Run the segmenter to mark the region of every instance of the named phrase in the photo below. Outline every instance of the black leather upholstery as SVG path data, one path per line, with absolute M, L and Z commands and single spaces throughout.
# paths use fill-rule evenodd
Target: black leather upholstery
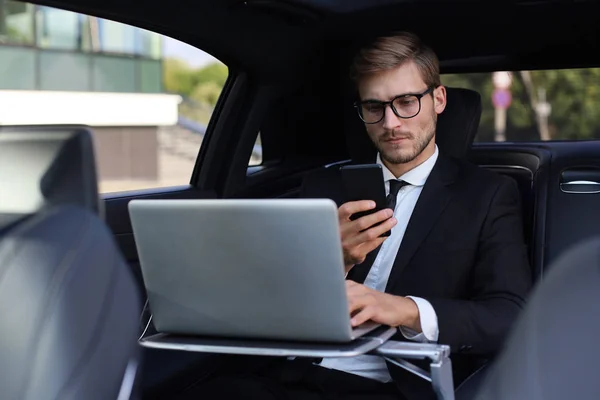
M 518 147 L 513 144 L 506 146 L 495 144 L 479 144 L 472 149 L 469 157 L 470 161 L 483 167 L 510 177 L 517 182 L 521 195 L 525 238 L 529 249 L 533 276 L 535 281 L 541 277 L 544 269 L 544 259 L 546 251 L 545 233 L 547 220 L 546 213 L 548 198 L 551 153 L 546 149 L 540 148 Z
M 456 388 L 455 393 L 455 400 L 473 400 L 477 394 L 490 371 L 490 363 L 488 362 L 474 372 L 467 378 Z
M 468 89 L 447 87 L 447 105 L 445 111 L 438 116 L 436 135 L 436 142 L 440 150 L 450 157 L 459 158 L 465 158 L 473 142 L 478 129 L 482 110 L 481 96 L 478 92 Z M 347 127 L 347 143 L 350 155 L 355 162 L 374 162 L 376 150 L 365 131 L 364 126 L 356 115 Z
M 600 303 L 600 238 L 597 237 L 576 245 L 566 252 L 549 268 L 543 280 L 539 282 L 513 331 L 505 349 L 490 371 L 483 387 L 476 398 L 483 400 L 519 400 L 600 399 L 600 383 L 596 366 L 600 353 L 597 343 L 600 332 L 600 315 L 597 310 Z
M 464 158 L 467 154 L 472 144 L 477 133 L 480 121 L 482 110 L 481 95 L 477 92 L 469 89 L 461 88 L 453 88 L 447 87 L 447 106 L 443 113 L 439 115 L 438 119 L 436 141 L 440 150 L 444 152 L 448 155 L 457 158 Z
M 117 399 L 121 392 L 127 398 L 136 377 L 138 321 L 141 309 L 140 298 L 130 270 L 121 257 L 112 235 L 97 214 L 99 208 L 91 136 L 85 129 L 44 127 L 33 130 L 0 129 L 0 205 L 0 214 L 5 216 L 0 229 L 0 372 L 1 399 Z

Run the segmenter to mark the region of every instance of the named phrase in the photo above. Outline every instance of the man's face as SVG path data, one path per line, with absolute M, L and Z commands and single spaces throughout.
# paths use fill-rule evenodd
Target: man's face
M 392 164 L 402 164 L 411 162 L 427 149 L 433 151 L 435 144 L 434 139 L 437 119 L 437 115 L 444 110 L 446 102 L 445 87 L 439 87 L 433 91 L 433 95 L 427 94 L 420 99 L 421 107 L 419 112 L 416 116 L 406 119 L 398 117 L 387 105 L 382 121 L 374 124 L 365 124 L 369 136 L 377 148 L 383 160 Z M 362 78 L 358 85 L 361 101 L 369 100 L 390 101 L 401 94 L 421 94 L 428 89 L 420 74 L 414 62 L 410 61 L 395 69 L 381 72 Z

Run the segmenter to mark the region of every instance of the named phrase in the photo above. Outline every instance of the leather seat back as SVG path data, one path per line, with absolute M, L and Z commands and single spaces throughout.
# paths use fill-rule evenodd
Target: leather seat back
M 546 211 L 549 186 L 549 167 L 552 156 L 548 150 L 540 148 L 520 148 L 515 146 L 505 147 L 498 147 L 493 144 L 481 144 L 473 147 L 469 156 L 470 161 L 483 167 L 512 178 L 517 182 L 521 196 L 521 205 L 523 216 L 524 237 L 529 248 L 530 263 L 534 280 L 540 279 L 544 270 L 544 261 L 546 249 L 545 240 Z
M 600 238 L 596 237 L 581 243 L 568 250 L 549 268 L 543 280 L 539 281 L 524 311 L 519 318 L 503 352 L 493 366 L 476 398 L 490 400 L 526 399 L 530 400 L 595 399 L 600 398 L 600 383 L 596 366 L 600 353 L 596 344 L 600 331 L 600 318 L 597 309 L 600 304 Z
M 123 260 L 111 234 L 99 216 L 99 205 L 91 134 L 85 128 L 65 127 L 12 128 L 0 128 L 0 229 L 0 371 L 0 385 L 3 399 L 128 399 L 135 380 L 139 353 L 137 344 L 138 324 L 141 308 L 140 296 L 129 268 Z

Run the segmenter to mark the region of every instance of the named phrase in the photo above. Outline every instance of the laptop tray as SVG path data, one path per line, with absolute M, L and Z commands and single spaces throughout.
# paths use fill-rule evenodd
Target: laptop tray
M 348 343 L 306 343 L 300 342 L 248 339 L 237 339 L 180 335 L 159 333 L 140 339 L 139 344 L 145 347 L 169 350 L 229 354 L 292 357 L 353 357 L 367 353 L 377 348 L 387 341 L 397 332 L 396 328 L 382 326 Z

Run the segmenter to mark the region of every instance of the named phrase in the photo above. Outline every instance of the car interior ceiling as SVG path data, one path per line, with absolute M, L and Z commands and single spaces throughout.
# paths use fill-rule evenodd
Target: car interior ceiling
M 125 256 L 142 283 L 126 205 L 131 198 L 296 197 L 304 174 L 327 165 L 351 159 L 358 143 L 348 136 L 360 131 L 360 124 L 351 105 L 356 96 L 346 73 L 350 56 L 361 43 L 376 34 L 399 28 L 415 30 L 438 51 L 443 73 L 451 73 L 598 66 L 600 62 L 600 26 L 597 22 L 599 5 L 591 2 L 522 1 L 511 3 L 493 2 L 494 12 L 488 2 L 373 1 L 329 2 L 314 0 L 293 0 L 277 6 L 275 1 L 170 2 L 168 7 L 160 3 L 147 3 L 142 14 L 132 2 L 70 1 L 36 1 L 34 2 L 117 20 L 171 36 L 207 51 L 229 66 L 231 77 L 218 104 L 192 176 L 191 190 L 167 189 L 124 196 L 108 196 L 106 202 L 106 218 Z M 545 267 L 571 246 L 599 232 L 600 214 L 595 212 L 599 195 L 568 183 L 580 180 L 600 181 L 600 143 L 595 141 L 570 142 L 474 143 L 466 156 L 474 163 L 515 179 L 521 192 L 525 229 L 534 276 L 541 277 Z M 147 393 L 160 387 L 167 391 L 198 378 L 193 369 L 204 362 L 196 355 L 148 351 L 145 372 Z M 262 139 L 265 162 L 262 166 L 247 168 L 247 161 L 259 130 Z M 398 15 L 412 15 L 405 20 L 398 19 Z
M 266 79 L 279 79 L 289 74 L 293 67 L 304 68 L 311 65 L 310 59 L 331 49 L 346 48 L 350 52 L 363 42 L 378 34 L 400 28 L 413 30 L 434 47 L 450 72 L 472 69 L 484 70 L 499 69 L 505 70 L 596 64 L 600 56 L 596 18 L 599 5 L 594 1 L 557 2 L 552 0 L 503 2 L 480 0 L 466 2 L 409 0 L 368 2 L 358 1 L 316 1 L 234 0 L 218 1 L 201 0 L 191 3 L 180 0 L 170 1 L 168 7 L 159 2 L 145 5 L 142 13 L 132 2 L 104 2 L 97 0 L 38 0 L 34 3 L 58 7 L 110 19 L 114 19 L 176 38 L 199 48 L 222 60 L 231 68 L 242 66 L 248 73 Z M 361 5 L 349 10 L 344 9 L 354 3 Z

